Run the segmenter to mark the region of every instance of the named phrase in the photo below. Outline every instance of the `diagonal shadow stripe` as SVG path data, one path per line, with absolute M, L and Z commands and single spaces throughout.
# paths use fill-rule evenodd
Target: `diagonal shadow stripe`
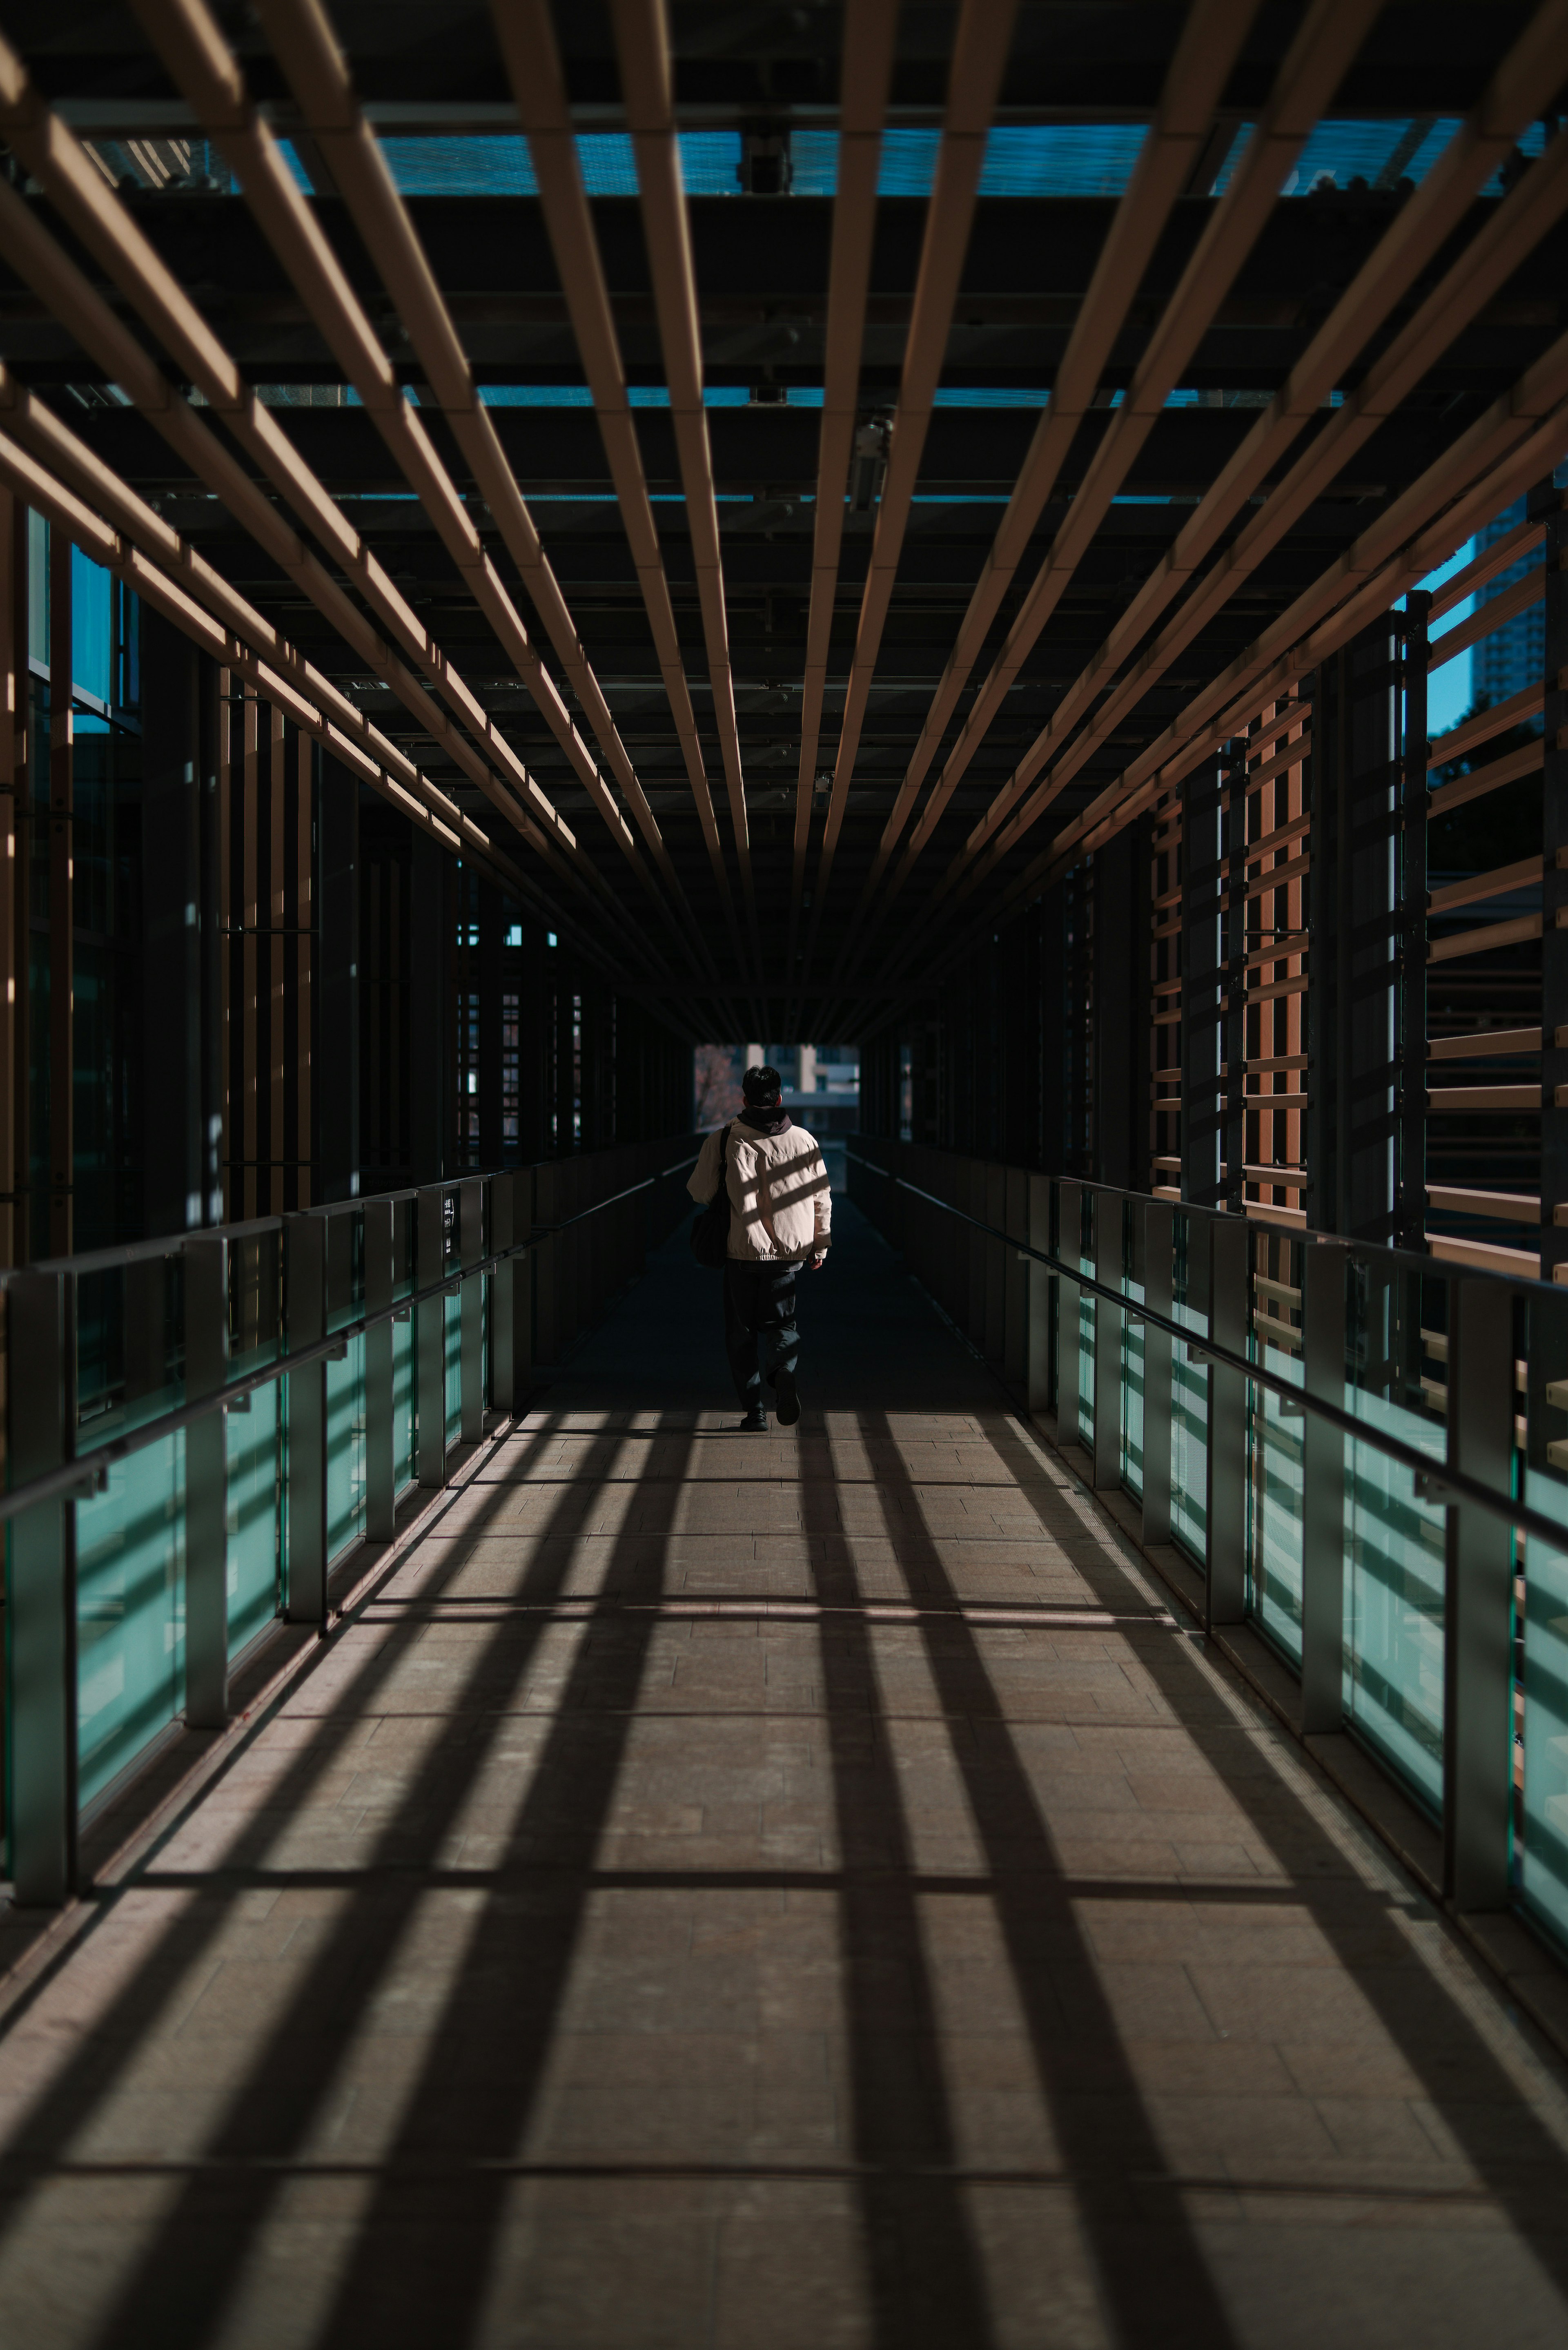
M 1506 2071 L 1462 2002 L 1407 1945 L 1389 1957 L 1390 1906 L 1386 1894 L 1357 1872 L 1346 1876 L 1341 1853 L 1283 1767 L 1224 1774 L 1227 1792 L 1294 1880 L 1300 1899 L 1409 2069 L 1422 2083 L 1478 2182 L 1476 2194 L 1491 2197 L 1512 2222 L 1563 2301 L 1562 2329 L 1568 2334 L 1568 2153 Z M 1203 1703 L 1205 1669 L 1225 1678 L 1223 1668 L 1204 1664 L 1189 1644 L 1172 1644 L 1166 1654 L 1151 1643 L 1140 1651 L 1140 1663 L 1174 1711 L 1191 1717 Z M 1227 1762 L 1221 1742 L 1235 1736 L 1227 1724 L 1195 1725 L 1189 1734 L 1218 1770 Z M 1502 2007 L 1503 1993 L 1463 1952 L 1456 1975 L 1470 1993 Z M 1450 1941 L 1454 1930 L 1412 1883 L 1401 1907 L 1428 1918 Z
M 952 2119 L 940 2064 L 936 2001 L 917 1907 L 916 1863 L 877 1688 L 869 1625 L 856 1610 L 861 1596 L 846 1544 L 829 1544 L 815 1572 L 819 1596 L 841 1613 L 820 1626 L 819 1643 L 841 1867 L 838 1909 L 853 2117 L 853 2144 L 871 2287 L 874 2339 L 879 2350 L 982 2350 L 995 2339 L 981 2262 L 959 2180 Z M 815 1436 L 799 1447 L 803 1520 L 807 1533 L 840 1533 L 837 1491 L 828 1443 Z
M 207 1899 L 189 1905 L 151 1944 L 79 2052 L 54 2074 L 0 2145 L 0 2156 L 21 2153 L 30 2161 L 53 2159 L 109 2099 L 202 1957 L 224 1930 L 230 1915 L 226 1901 Z M 296 1810 L 335 1763 L 367 1707 L 399 1663 L 400 1650 L 391 1642 L 368 1658 L 351 1685 L 360 1704 L 319 1718 L 319 1731 L 269 1790 L 270 1799 L 254 1830 L 236 1840 L 224 1865 L 243 1870 L 265 1866 L 270 1847 L 291 1829 Z M 110 1929 L 122 1902 L 157 1866 L 181 1832 L 265 1735 L 270 1721 L 265 1719 L 203 1789 L 192 1811 L 182 1810 L 118 1886 L 99 1897 L 99 1914 L 65 1955 L 65 1966 Z M 27 2215 L 28 2204 L 20 2199 L 0 2209 L 0 2240 Z M 0 2021 L 0 2044 L 36 2002 L 20 2002 Z M 549 1427 L 529 1434 L 529 1446 L 542 1446 L 549 1440 Z M 453 1559 L 440 1569 L 438 1580 L 447 1582 L 462 1562 Z M 286 1701 L 292 1704 L 302 1685 L 295 1683 Z
M 358 2015 L 395 1958 L 408 1917 L 420 1902 L 419 1878 L 382 1873 L 335 1918 L 318 1958 L 232 2093 L 206 2147 L 218 2159 L 294 2153 L 320 2116 Z M 241 2188 L 215 2188 L 195 2178 L 160 2222 L 95 2337 L 108 2348 L 154 2340 L 165 2350 L 189 2350 L 218 2334 L 234 2285 L 280 2191 L 280 2176 L 258 2171 Z M 441 1751 L 425 1763 L 418 1856 L 431 1860 L 479 1770 L 487 1747 L 481 1739 L 463 1752 Z M 448 1711 L 504 1695 L 493 1672 L 497 1643 L 485 1643 Z M 397 1859 L 410 1842 L 402 1809 L 371 1853 L 371 1866 Z M 547 1558 L 530 1566 L 524 1582 L 544 1596 L 567 1570 L 565 1559 Z M 587 1493 L 559 1501 L 546 1529 L 564 1534 L 586 1509 Z M 513 1644 L 512 1686 L 526 1670 L 546 1627 Z M 376 1669 L 376 1685 L 389 1677 L 408 1652 L 393 1637 Z M 212 1942 L 228 1919 L 228 1904 L 217 1904 L 202 1938 Z M 464 1560 L 446 1560 L 436 1575 L 456 1575 Z M 604 1458 L 614 1460 L 616 1435 L 604 1438 Z M 311 1773 L 297 1777 L 296 1801 L 306 1789 Z
M 325 2350 L 387 2350 L 388 2343 L 436 2344 L 456 2350 L 477 2337 L 512 2190 L 505 2170 L 475 2173 L 472 2166 L 514 2158 L 533 2113 L 593 1890 L 587 1876 L 609 1818 L 659 1620 L 654 1611 L 587 1633 L 577 1649 L 510 1838 L 524 1857 L 546 1864 L 525 1887 L 489 1898 L 449 1993 L 388 2158 L 389 2170 L 415 2159 L 442 2167 L 421 2179 L 389 2176 L 368 2207 L 319 2338 Z M 652 1602 L 661 1590 L 680 1502 L 679 1488 L 661 1490 L 638 1526 L 618 1539 L 611 1569 L 628 1596 Z
M 942 1621 L 923 1615 L 917 1628 L 945 1717 L 970 1726 L 951 1745 L 994 1883 L 994 1905 L 1029 2034 L 1039 2084 L 1075 2189 L 1114 2340 L 1127 2350 L 1223 2350 L 1236 2339 L 1147 2110 L 1094 1961 L 1064 1887 L 1064 1872 L 972 1627 L 956 1612 Z M 877 1492 L 896 1561 L 911 1591 L 940 1592 L 956 1610 L 959 1596 L 922 1514 L 915 1488 L 889 1441 Z M 867 1415 L 867 1426 L 892 1440 L 892 1422 L 885 1413 Z

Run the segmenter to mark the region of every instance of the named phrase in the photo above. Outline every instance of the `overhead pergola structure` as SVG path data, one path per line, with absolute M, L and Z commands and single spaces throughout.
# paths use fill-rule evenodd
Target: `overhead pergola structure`
M 1468 536 L 1568 452 L 1567 148 L 1554 111 L 1568 74 L 1568 3 L 980 0 L 921 8 L 877 0 L 795 10 L 716 0 L 357 5 L 263 0 L 243 18 L 210 0 L 16 1 L 0 43 L 1 477 L 259 690 L 275 676 L 292 716 L 421 825 L 433 825 L 690 1034 L 872 1035 L 1222 750 L 1255 732 Z

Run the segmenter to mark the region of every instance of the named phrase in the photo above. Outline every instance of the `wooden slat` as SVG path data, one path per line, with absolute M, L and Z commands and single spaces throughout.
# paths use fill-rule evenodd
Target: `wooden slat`
M 1522 776 L 1539 770 L 1544 765 L 1544 741 L 1542 737 L 1468 775 L 1458 778 L 1431 794 L 1428 807 L 1428 818 L 1435 818 L 1485 795 Z
M 1432 1206 L 1441 1211 L 1480 1214 L 1529 1224 L 1539 1224 L 1542 1216 L 1540 1197 L 1428 1183 L 1427 1195 Z
M 1428 1048 L 1429 1059 L 1441 1059 L 1482 1056 L 1502 1056 L 1515 1053 L 1536 1052 L 1542 1048 L 1542 1030 L 1536 1027 L 1484 1031 L 1430 1040 Z
M 1542 917 L 1537 914 L 1482 926 L 1428 944 L 1428 963 L 1434 963 L 1465 957 L 1542 937 Z
M 1467 754 L 1477 744 L 1542 711 L 1544 703 L 1544 683 L 1530 685 L 1438 737 L 1432 739 L 1428 769 L 1445 764 Z
M 1545 597 L 1545 569 L 1538 568 L 1496 597 L 1484 601 L 1469 619 L 1441 635 L 1429 648 L 1428 669 L 1434 671 Z
M 1259 988 L 1247 990 L 1246 1001 L 1250 1004 L 1265 1003 L 1295 994 L 1304 995 L 1307 991 L 1307 983 L 1304 978 L 1293 978 L 1270 983 Z
M 1545 536 L 1545 523 L 1524 518 L 1508 529 L 1433 593 L 1428 622 L 1441 617 L 1474 592 L 1476 588 L 1531 552 Z
M 1311 871 L 1312 858 L 1309 851 L 1260 876 L 1246 885 L 1243 897 L 1250 902 Z
M 1541 1109 L 1542 1090 L 1539 1085 L 1500 1085 L 1488 1087 L 1428 1089 L 1428 1107 L 1435 1115 L 1469 1110 L 1517 1112 Z
M 1537 855 L 1433 890 L 1428 899 L 1428 910 L 1434 913 L 1450 910 L 1519 889 L 1542 879 L 1543 859 Z
M 1430 1253 L 1439 1259 L 1513 1276 L 1535 1279 L 1540 1277 L 1540 1253 L 1513 1250 L 1495 1244 L 1457 1239 L 1435 1233 L 1429 1235 Z

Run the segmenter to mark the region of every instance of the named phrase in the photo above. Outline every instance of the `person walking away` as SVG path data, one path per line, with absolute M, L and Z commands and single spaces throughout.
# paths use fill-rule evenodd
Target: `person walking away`
M 722 1166 L 731 1207 L 727 1258 L 723 1274 L 724 1331 L 727 1354 L 744 1416 L 738 1426 L 745 1432 L 766 1432 L 768 1425 L 763 1379 L 774 1389 L 779 1422 L 787 1427 L 800 1419 L 795 1284 L 803 1263 L 820 1271 L 829 1245 L 831 1216 L 830 1183 L 821 1148 L 808 1130 L 794 1124 L 783 1106 L 781 1076 L 771 1066 L 747 1068 L 742 1084 L 743 1111 L 729 1127 L 708 1136 L 687 1189 L 699 1204 L 711 1201 L 719 1191 Z

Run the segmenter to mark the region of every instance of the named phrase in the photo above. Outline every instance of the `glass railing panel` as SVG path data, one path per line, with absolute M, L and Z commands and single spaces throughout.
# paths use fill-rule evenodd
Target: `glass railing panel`
M 1079 1290 L 1077 1320 L 1078 1362 L 1078 1433 L 1082 1442 L 1093 1451 L 1095 1433 L 1096 1301 L 1092 1291 Z M 1093 1277 L 1095 1270 L 1093 1232 L 1094 1195 L 1085 1190 L 1079 1192 L 1079 1222 L 1076 1262 L 1080 1271 Z M 1074 1234 L 1064 1235 L 1071 1244 Z
M 1568 1301 L 1556 1297 L 1531 1300 L 1528 1310 L 1528 1386 L 1526 1451 L 1521 1482 L 1525 1504 L 1564 1528 L 1561 1549 L 1534 1537 L 1516 1537 L 1515 1870 L 1520 1897 L 1527 1910 L 1561 1939 L 1568 1940 Z
M 1124 1317 L 1121 1336 L 1121 1471 L 1123 1482 L 1135 1498 L 1143 1498 L 1145 1325 Z M 1144 1298 L 1144 1284 L 1128 1280 L 1124 1286 L 1130 1302 L 1141 1304 Z
M 1141 1501 L 1143 1491 L 1145 1357 L 1143 1324 L 1123 1315 L 1120 1335 L 1120 1459 L 1122 1482 L 1132 1495 Z M 1141 1213 L 1122 1202 L 1122 1294 L 1133 1304 L 1141 1305 L 1146 1295 L 1141 1275 L 1143 1235 Z
M 394 1438 L 394 1490 L 400 1492 L 414 1482 L 414 1354 L 412 1317 L 392 1323 L 392 1372 Z
M 1298 1668 L 1302 1652 L 1302 1512 L 1304 1422 L 1301 1407 L 1270 1388 L 1250 1386 L 1249 1514 L 1250 1610 L 1261 1627 Z M 1284 1234 L 1260 1232 L 1253 1237 L 1251 1278 L 1251 1326 L 1253 1357 L 1272 1373 L 1300 1388 L 1304 1377 L 1301 1334 L 1301 1244 Z
M 229 1410 L 226 1419 L 228 1588 L 228 1646 L 230 1657 L 237 1655 L 276 1614 L 281 1603 L 281 1458 L 279 1436 L 280 1382 L 273 1381 L 250 1392 L 248 1409 Z
M 443 1301 L 445 1432 L 447 1444 L 456 1443 L 461 1434 L 461 1298 L 448 1295 Z
M 329 1562 L 363 1537 L 365 1523 L 365 1395 L 363 1333 L 348 1337 L 346 1357 L 326 1363 L 327 1557 Z
M 1416 1474 L 1358 1438 L 1346 1445 L 1347 1513 L 1345 1711 L 1355 1729 L 1435 1813 L 1441 1809 L 1444 1696 L 1445 1507 L 1439 1496 L 1417 1491 Z M 1422 1452 L 1439 1469 L 1447 1453 L 1446 1385 L 1431 1345 L 1448 1326 L 1446 1284 L 1369 1258 L 1352 1258 L 1347 1295 L 1348 1407 L 1358 1419 Z
M 400 1492 L 414 1482 L 415 1471 L 415 1326 L 410 1307 L 405 1319 L 393 1321 L 394 1491 Z M 417 1285 L 417 1204 L 410 1195 L 393 1202 L 393 1297 L 402 1299 L 410 1296 Z
M 281 1607 L 285 1475 L 282 1440 L 283 1385 L 275 1379 L 250 1391 L 247 1404 L 226 1413 L 229 1654 L 238 1655 Z M 275 1227 L 234 1236 L 228 1250 L 229 1321 L 229 1378 L 235 1381 L 278 1360 L 283 1347 L 283 1237 Z
M 1191 1359 L 1191 1340 L 1172 1341 L 1171 1446 L 1171 1529 L 1173 1540 L 1201 1562 L 1207 1558 L 1207 1490 L 1208 1366 Z M 1207 1227 L 1202 1220 L 1178 1211 L 1174 1218 L 1173 1320 L 1199 1338 L 1208 1336 Z
M 178 1431 L 109 1465 L 106 1490 L 76 1505 L 78 1762 L 78 1802 L 88 1805 L 180 1714 L 184 1701 L 184 1435 Z

